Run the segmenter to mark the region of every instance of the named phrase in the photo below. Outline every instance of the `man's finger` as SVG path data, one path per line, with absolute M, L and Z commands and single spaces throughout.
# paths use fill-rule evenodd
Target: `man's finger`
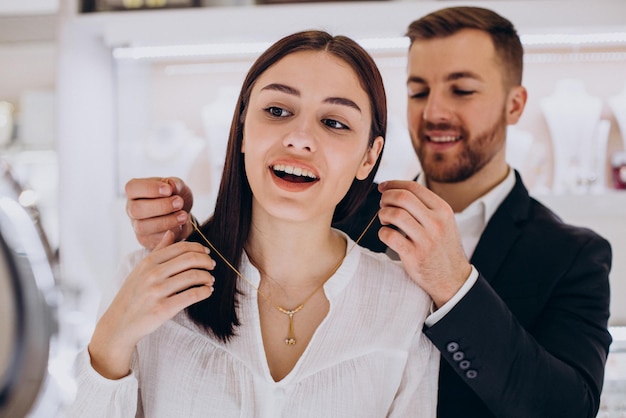
M 171 197 L 159 198 L 131 199 L 127 199 L 126 206 L 126 212 L 130 219 L 135 220 L 146 220 L 152 218 L 156 218 L 165 216 L 174 215 L 174 217 L 183 216 L 179 211 L 183 212 L 184 200 L 179 196 L 169 196 Z M 186 220 L 181 218 L 179 223 L 182 223 Z M 174 226 L 175 224 L 170 225 L 172 226 L 163 229 L 168 229 Z
M 407 190 L 418 198 L 424 206 L 430 209 L 435 209 L 447 206 L 449 206 L 444 200 L 427 188 L 414 181 L 395 180 L 391 180 L 380 183 L 379 190 L 382 193 L 389 190 L 399 189 L 400 190 Z
M 128 181 L 125 186 L 125 193 L 128 199 L 144 199 L 164 197 L 171 196 L 176 186 L 176 182 L 160 178 L 153 177 L 149 178 L 135 178 Z

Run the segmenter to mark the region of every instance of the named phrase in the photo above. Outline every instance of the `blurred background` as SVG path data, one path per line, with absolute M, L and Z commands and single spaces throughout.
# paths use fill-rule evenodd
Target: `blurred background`
M 0 156 L 22 187 L 24 203 L 36 207 L 58 268 L 55 275 L 62 299 L 58 306 L 59 330 L 50 362 L 49 388 L 30 416 L 47 416 L 72 398 L 73 388 L 69 373 L 74 354 L 88 341 L 102 300 L 107 300 L 113 288 L 116 268 L 122 256 L 138 247 L 125 211 L 124 184 L 133 177 L 179 176 L 195 191 L 194 215 L 201 219 L 210 215 L 219 182 L 230 119 L 241 82 L 250 64 L 270 43 L 293 31 L 316 28 L 354 37 L 374 55 L 384 77 L 389 100 L 389 129 L 386 148 L 378 179 L 411 178 L 420 171 L 408 137 L 405 119 L 405 71 L 408 42 L 403 36 L 408 23 L 426 13 L 451 5 L 475 5 L 490 8 L 510 19 L 521 34 L 525 49 L 524 83 L 529 93 L 529 102 L 520 123 L 510 128 L 507 159 L 520 171 L 532 194 L 569 222 L 593 228 L 612 242 L 613 250 L 611 331 L 615 339 L 608 364 L 601 416 L 626 416 L 626 191 L 626 0 L 609 0 L 359 1 L 201 0 L 0 0 Z

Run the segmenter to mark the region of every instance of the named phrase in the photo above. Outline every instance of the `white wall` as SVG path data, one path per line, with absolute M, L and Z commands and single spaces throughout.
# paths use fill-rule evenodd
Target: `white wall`
M 40 14 L 45 14 L 56 13 L 59 8 L 59 0 L 2 0 L 0 3 L 0 14 L 11 15 Z

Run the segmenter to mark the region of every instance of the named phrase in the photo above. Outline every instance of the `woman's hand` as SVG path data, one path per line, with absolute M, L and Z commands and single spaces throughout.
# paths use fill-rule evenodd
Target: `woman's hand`
M 188 242 L 173 243 L 175 238 L 171 231 L 167 231 L 153 251 L 136 266 L 127 278 L 111 304 L 97 324 L 88 348 L 93 368 L 103 376 L 109 379 L 118 379 L 128 375 L 132 353 L 140 339 L 151 333 L 186 307 L 209 297 L 213 291 L 214 277 L 206 270 L 212 270 L 216 263 L 209 257 L 207 248 L 198 243 Z

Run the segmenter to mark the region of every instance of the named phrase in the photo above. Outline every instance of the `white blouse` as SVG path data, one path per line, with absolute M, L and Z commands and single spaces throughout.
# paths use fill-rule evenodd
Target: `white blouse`
M 239 300 L 237 336 L 228 343 L 222 342 L 201 329 L 182 312 L 139 342 L 135 353 L 130 375 L 118 380 L 108 380 L 92 369 L 87 349 L 80 352 L 77 364 L 78 393 L 69 415 L 73 417 L 236 417 L 298 418 L 399 417 L 436 417 L 439 353 L 421 331 L 428 312 L 431 298 L 406 275 L 401 264 L 381 254 L 358 247 L 350 252 L 340 267 L 323 288 L 331 307 L 293 370 L 281 381 L 274 381 L 268 368 L 261 335 L 257 293 L 245 281 L 238 284 L 243 293 Z M 244 254 L 240 270 L 256 287 L 259 283 L 260 275 Z

